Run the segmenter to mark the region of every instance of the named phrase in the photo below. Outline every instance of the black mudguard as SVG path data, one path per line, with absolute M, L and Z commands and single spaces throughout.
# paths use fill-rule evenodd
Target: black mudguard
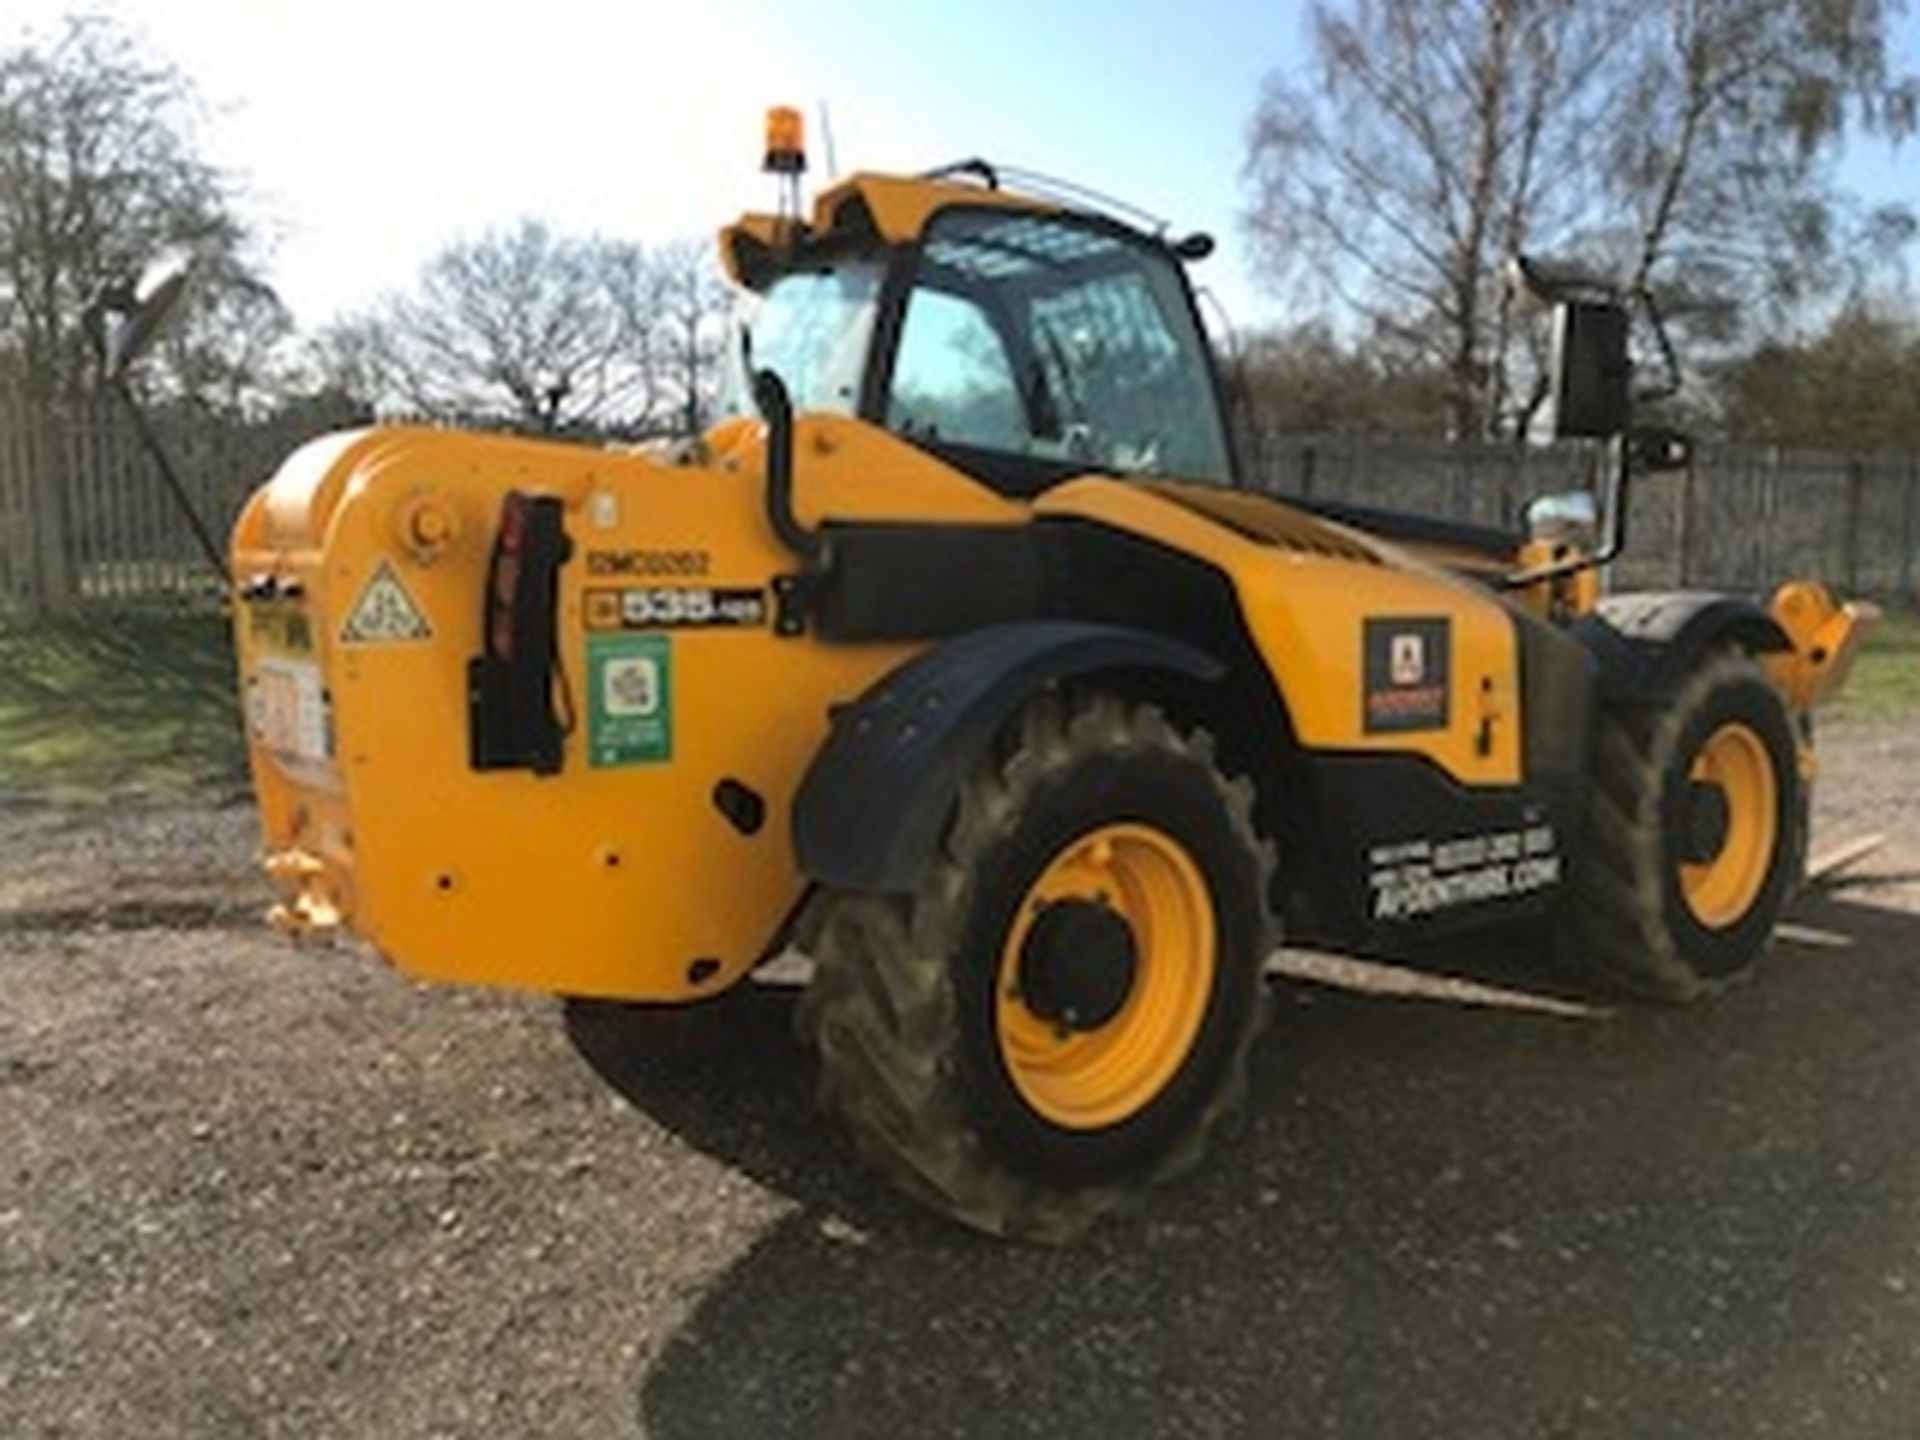
M 1693 668 L 1705 650 L 1731 641 L 1756 654 L 1791 649 L 1790 637 L 1764 607 L 1751 598 L 1712 592 L 1637 592 L 1604 598 L 1595 612 L 1576 621 L 1569 629 L 1596 657 L 1601 703 L 1638 703 L 1665 695 Z
M 1028 697 L 1048 682 L 1099 672 L 1154 672 L 1199 682 L 1216 682 L 1226 673 L 1223 663 L 1192 646 L 1124 626 L 1034 620 L 990 626 L 945 642 L 902 665 L 834 715 L 831 733 L 802 780 L 794 805 L 793 830 L 798 864 L 812 880 L 840 889 L 901 894 L 913 889 L 931 859 L 964 777 L 999 729 Z

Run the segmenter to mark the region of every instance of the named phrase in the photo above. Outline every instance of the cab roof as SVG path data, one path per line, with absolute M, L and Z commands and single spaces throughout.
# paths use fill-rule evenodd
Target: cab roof
M 917 241 L 936 212 L 953 205 L 1002 208 L 1036 214 L 1058 214 L 1063 208 L 1053 200 L 1015 190 L 962 180 L 953 172 L 924 176 L 903 176 L 861 171 L 817 194 L 809 221 L 802 222 L 767 213 L 748 213 L 719 233 L 720 259 L 732 279 L 751 289 L 761 289 L 782 267 L 782 251 L 841 238 L 875 240 L 891 246 Z

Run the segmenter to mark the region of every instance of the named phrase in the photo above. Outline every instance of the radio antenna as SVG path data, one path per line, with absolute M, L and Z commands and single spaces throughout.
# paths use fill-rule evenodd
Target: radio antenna
M 833 135 L 831 128 L 828 103 L 822 98 L 818 103 L 821 133 L 828 176 L 830 180 L 837 179 L 838 171 Z

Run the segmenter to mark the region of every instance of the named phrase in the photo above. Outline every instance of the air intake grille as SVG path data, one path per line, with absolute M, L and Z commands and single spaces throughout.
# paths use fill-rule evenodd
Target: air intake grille
M 1246 537 L 1274 547 L 1368 564 L 1379 565 L 1381 560 L 1370 548 L 1335 528 L 1272 498 L 1248 492 L 1194 484 L 1158 483 L 1150 486 L 1154 493 L 1204 515 Z

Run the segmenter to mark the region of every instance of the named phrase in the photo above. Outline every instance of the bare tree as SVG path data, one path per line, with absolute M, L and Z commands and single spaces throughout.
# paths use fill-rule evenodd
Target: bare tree
M 1889 75 L 1885 34 L 1890 5 L 1880 0 L 1670 0 L 1650 7 L 1623 59 L 1618 119 L 1605 136 L 1605 170 L 1634 230 L 1615 251 L 1630 286 L 1645 287 L 1661 275 L 1699 309 L 1726 308 L 1760 297 L 1792 304 L 1823 286 L 1836 246 L 1836 201 L 1824 162 L 1852 118 L 1902 137 L 1914 128 L 1916 94 L 1912 78 Z
M 170 365 L 156 367 L 160 382 L 215 403 L 240 399 L 250 373 L 291 328 L 284 310 L 247 261 L 247 235 L 229 182 L 195 152 L 190 135 L 191 86 L 176 70 L 142 56 L 125 36 L 100 18 L 70 20 L 56 40 L 45 46 L 27 43 L 0 55 L 0 367 L 39 402 L 67 400 L 89 388 L 95 365 L 80 318 L 100 286 L 135 275 L 159 250 L 189 246 L 201 256 L 200 315 L 169 348 Z
M 1601 104 L 1592 79 L 1618 40 L 1590 0 L 1360 0 L 1350 8 L 1318 0 L 1309 13 L 1314 88 L 1278 75 L 1270 79 L 1249 133 L 1250 231 L 1269 273 L 1284 282 L 1305 280 L 1328 292 L 1389 347 L 1450 375 L 1450 423 L 1459 434 L 1478 432 L 1499 388 L 1493 340 L 1505 321 L 1493 280 L 1501 252 L 1558 238 L 1580 215 L 1574 160 Z
M 537 432 L 584 425 L 638 435 L 701 422 L 711 387 L 721 293 L 706 252 L 674 244 L 651 256 L 634 243 L 557 235 L 538 220 L 526 219 L 513 228 L 450 244 L 426 266 L 417 289 L 327 328 L 314 343 L 315 360 L 323 379 L 336 390 L 384 407 L 479 420 L 498 419 Z
M 574 417 L 594 414 L 615 400 L 624 381 L 618 363 L 621 341 L 619 314 L 605 299 L 602 243 L 557 237 L 544 225 L 529 218 L 512 229 L 449 245 L 426 267 L 417 293 L 391 301 L 379 323 L 389 336 L 385 357 L 391 377 L 411 403 L 427 410 L 482 414 L 504 410 L 527 428 L 550 429 Z
M 202 254 L 197 265 L 193 302 L 161 338 L 155 362 L 148 362 L 161 386 L 201 406 L 231 415 L 255 414 L 276 407 L 298 387 L 297 366 L 288 343 L 295 337 L 292 318 L 274 290 L 234 255 L 218 253 Z
M 1272 77 L 1249 130 L 1250 233 L 1270 275 L 1316 289 L 1357 320 L 1376 343 L 1444 368 L 1451 381 L 1450 428 L 1463 436 L 1506 422 L 1523 431 L 1530 404 L 1514 401 L 1510 368 L 1518 337 L 1495 279 L 1501 259 L 1519 249 L 1584 251 L 1632 283 L 1685 289 L 1695 311 L 1807 286 L 1830 245 L 1836 210 L 1826 180 L 1834 142 L 1852 120 L 1904 133 L 1914 121 L 1911 85 L 1889 73 L 1883 36 L 1890 0 L 1315 0 L 1308 13 L 1312 81 Z
M 1430 433 L 1445 426 L 1452 391 L 1446 369 L 1430 364 L 1409 364 L 1381 348 L 1344 341 L 1323 321 L 1253 336 L 1244 346 L 1235 368 L 1246 397 L 1245 436 L 1248 458 L 1258 460 L 1277 436 L 1306 433 Z
M 728 297 L 711 244 L 681 239 L 663 246 L 653 258 L 654 302 L 664 394 L 669 398 L 674 427 L 683 434 L 698 434 L 710 416 L 718 382 Z
M 606 297 L 616 316 L 622 361 L 632 379 L 616 423 L 629 434 L 652 435 L 673 428 L 672 403 L 666 372 L 666 355 L 658 260 L 637 244 L 610 247 L 601 259 Z

